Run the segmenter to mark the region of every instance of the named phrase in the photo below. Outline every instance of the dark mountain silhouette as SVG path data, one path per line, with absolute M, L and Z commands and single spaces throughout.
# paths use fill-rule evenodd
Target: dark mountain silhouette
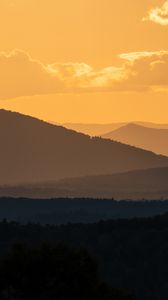
M 159 168 L 153 169 L 142 170 L 139 170 L 116 174 L 110 175 L 87 176 L 83 177 L 75 178 L 64 179 L 57 182 L 53 182 L 40 184 L 23 186 L 7 187 L 0 187 L 0 196 L 15 197 L 44 198 L 71 197 L 82 198 L 99 198 L 110 199 L 114 198 L 118 200 L 125 199 L 139 200 L 146 199 L 168 199 L 168 168 Z
M 92 138 L 86 135 L 78 133 L 60 126 L 55 126 L 35 118 L 4 110 L 0 110 L 0 138 L 1 144 L 0 167 L 0 185 L 21 184 L 43 182 L 69 177 L 76 177 L 88 175 L 108 174 L 127 171 L 135 169 L 141 169 L 153 167 L 159 167 L 168 166 L 168 157 L 155 155 L 154 153 L 112 141 L 96 137 Z
M 106 138 L 122 142 L 131 145 L 138 147 L 155 152 L 155 153 L 162 154 L 168 156 L 168 129 L 163 129 L 149 128 L 135 124 L 129 124 L 127 125 L 122 127 L 118 129 L 108 133 L 101 137 Z
M 101 136 L 107 133 L 115 130 L 122 127 L 122 126 L 130 124 L 127 122 L 121 122 L 119 123 L 101 124 L 96 124 L 74 123 L 67 123 L 61 124 L 68 129 L 71 129 L 76 131 L 79 132 L 90 135 L 91 136 Z M 168 124 L 158 124 L 149 122 L 145 122 L 135 121 L 136 122 L 131 122 L 135 124 L 136 124 L 150 128 L 163 129 L 168 129 Z M 58 124 L 54 122 L 50 122 L 56 125 L 58 125 Z

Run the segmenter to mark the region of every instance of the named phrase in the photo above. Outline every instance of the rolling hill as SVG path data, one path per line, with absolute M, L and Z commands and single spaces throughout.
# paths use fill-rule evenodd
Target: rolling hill
M 149 128 L 135 124 L 130 124 L 123 126 L 120 128 L 110 132 L 102 136 L 103 138 L 107 138 L 138 147 L 155 152 L 156 153 L 168 156 L 168 129 L 163 129 Z
M 57 182 L 53 182 L 33 185 L 9 187 L 0 187 L 0 197 L 8 196 L 15 197 L 44 198 L 74 197 L 77 198 L 94 198 L 109 199 L 114 198 L 118 200 L 125 199 L 137 200 L 148 199 L 153 200 L 168 199 L 168 167 L 166 168 L 159 168 L 153 169 L 139 170 L 116 174 L 109 175 L 87 176 L 78 178 L 74 178 L 64 179 Z
M 123 122 L 121 123 L 100 124 L 95 124 L 73 123 L 67 123 L 61 124 L 68 129 L 71 129 L 76 131 L 79 132 L 90 135 L 91 136 L 100 136 L 105 135 L 105 134 L 115 130 L 129 124 L 128 122 Z M 158 124 L 149 122 L 145 122 L 135 121 L 137 122 L 132 122 L 132 123 L 150 128 L 163 129 L 168 129 L 168 124 Z M 53 123 L 55 122 L 50 122 Z M 59 124 L 54 124 L 57 125 Z
M 162 167 L 168 166 L 168 158 L 163 156 L 157 155 L 151 152 L 143 150 L 116 142 L 96 137 L 92 138 L 86 135 L 78 133 L 60 126 L 56 126 L 29 116 L 22 115 L 18 113 L 0 110 L 0 141 L 1 145 L 0 166 L 0 185 L 11 185 L 55 181 L 64 178 L 76 177 L 90 175 L 109 174 L 139 169 Z
M 91 136 L 100 136 L 106 133 L 119 128 L 125 125 L 127 123 L 120 123 L 102 124 L 94 124 L 70 123 L 63 123 L 65 124 L 61 124 L 68 129 L 71 129 L 81 133 L 87 134 Z

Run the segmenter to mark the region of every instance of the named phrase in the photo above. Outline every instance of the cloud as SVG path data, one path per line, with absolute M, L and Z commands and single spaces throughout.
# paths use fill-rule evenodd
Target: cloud
M 55 76 L 50 71 L 47 66 L 36 60 L 34 60 L 26 53 L 20 50 L 15 50 L 8 54 L 1 52 L 0 55 L 0 98 L 2 99 L 13 98 L 23 96 L 29 96 L 39 94 L 48 94 L 53 93 L 60 92 L 64 90 L 64 83 Z
M 96 70 L 90 66 L 84 63 L 61 63 L 45 64 L 37 60 L 31 58 L 29 54 L 20 50 L 15 50 L 8 54 L 4 52 L 0 52 L 0 99 L 9 99 L 26 96 L 54 94 L 73 93 L 100 92 L 127 91 L 138 91 L 158 89 L 168 89 L 168 51 L 146 52 L 137 52 L 120 54 L 121 66 L 109 66 L 100 70 Z
M 155 52 L 138 52 L 123 54 L 119 56 L 128 61 L 125 65 L 125 69 L 129 72 L 129 76 L 126 81 L 122 83 L 124 88 L 137 91 L 140 90 L 168 90 L 168 51 L 159 51 Z
M 157 7 L 150 10 L 147 17 L 146 17 L 141 20 L 146 21 L 148 20 L 154 22 L 163 26 L 168 26 L 168 1 L 167 2 L 166 0 L 161 8 Z

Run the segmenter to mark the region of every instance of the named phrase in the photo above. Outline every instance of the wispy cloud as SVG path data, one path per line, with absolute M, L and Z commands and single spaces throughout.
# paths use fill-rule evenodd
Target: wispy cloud
M 168 51 L 146 52 L 137 52 L 121 54 L 121 66 L 108 66 L 100 70 L 96 70 L 90 66 L 84 63 L 60 63 L 46 64 L 34 59 L 26 52 L 19 50 L 15 50 L 8 54 L 4 52 L 0 52 L 0 99 L 10 99 L 18 97 L 27 96 L 50 94 L 98 92 L 129 91 L 137 91 L 159 89 L 168 89 Z
M 168 26 L 168 1 L 165 1 L 162 7 L 157 7 L 150 10 L 147 16 L 148 17 L 146 17 L 141 20 L 146 21 L 148 20 L 154 22 L 163 26 Z

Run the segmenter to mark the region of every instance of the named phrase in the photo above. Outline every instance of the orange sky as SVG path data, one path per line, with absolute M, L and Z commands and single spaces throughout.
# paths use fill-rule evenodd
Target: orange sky
M 0 56 L 0 107 L 15 110 L 57 122 L 94 122 L 99 123 L 140 120 L 166 123 L 168 120 L 168 1 L 152 0 L 70 0 L 0 0 L 0 35 L 1 39 Z

